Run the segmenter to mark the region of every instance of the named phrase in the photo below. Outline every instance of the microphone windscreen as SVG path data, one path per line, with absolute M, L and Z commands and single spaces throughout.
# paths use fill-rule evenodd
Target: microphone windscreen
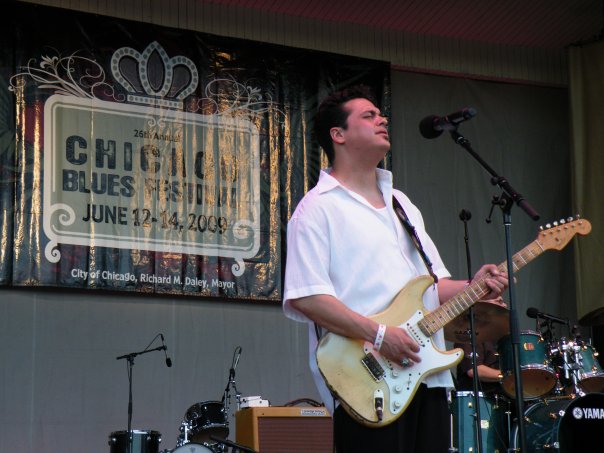
M 432 115 L 427 117 L 420 121 L 419 125 L 419 129 L 422 136 L 427 139 L 432 139 L 437 137 L 441 135 L 443 131 L 439 131 L 434 128 L 434 121 L 439 117 Z
M 528 317 L 533 318 L 537 318 L 539 314 L 539 312 L 537 308 L 531 307 L 527 309 L 526 314 Z

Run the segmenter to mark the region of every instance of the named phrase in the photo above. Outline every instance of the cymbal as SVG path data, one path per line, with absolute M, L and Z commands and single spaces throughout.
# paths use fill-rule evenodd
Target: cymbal
M 502 303 L 486 301 L 477 301 L 474 306 L 474 328 L 477 342 L 495 342 L 509 333 L 509 309 Z M 445 339 L 452 342 L 461 343 L 471 343 L 470 334 L 469 309 L 447 324 L 444 328 Z

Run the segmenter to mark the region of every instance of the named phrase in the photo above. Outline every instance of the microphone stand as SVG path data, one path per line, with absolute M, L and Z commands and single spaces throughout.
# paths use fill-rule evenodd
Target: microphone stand
M 478 453 L 483 453 L 483 448 L 481 424 L 481 413 L 479 393 L 478 375 L 476 359 L 476 338 L 474 324 L 474 304 L 469 309 L 469 322 L 471 346 L 473 377 L 473 397 L 475 410 L 474 419 L 475 431 Z M 471 256 L 469 246 L 468 221 L 471 217 L 471 213 L 463 209 L 460 214 L 460 218 L 464 224 L 464 236 L 466 259 L 468 278 L 468 282 L 472 280 L 471 265 Z
M 133 433 L 131 428 L 132 414 L 132 399 L 133 401 L 132 392 L 132 377 L 133 373 L 134 357 L 154 351 L 159 351 L 167 349 L 165 346 L 161 346 L 153 349 L 146 349 L 142 351 L 138 352 L 131 353 L 116 357 L 116 360 L 126 359 L 128 364 L 129 393 L 128 412 L 127 430 L 128 434 L 128 452 L 132 453 Z
M 236 386 L 235 377 L 235 371 L 239 361 L 241 354 L 242 350 L 241 346 L 236 346 L 233 357 L 232 365 L 229 371 L 229 376 L 227 384 L 225 389 L 223 393 L 222 401 L 225 412 L 225 417 L 229 411 L 230 401 L 231 397 L 230 392 L 231 386 L 235 391 L 235 397 L 238 411 L 240 409 L 241 399 L 241 394 L 238 390 Z
M 503 192 L 500 197 L 494 197 L 492 201 L 493 205 L 491 211 L 498 204 L 502 210 L 505 235 L 505 241 L 507 264 L 507 271 L 509 278 L 508 292 L 509 296 L 509 311 L 510 335 L 512 348 L 513 366 L 515 380 L 516 402 L 518 429 L 520 444 L 520 451 L 524 452 L 526 441 L 524 419 L 524 413 L 522 380 L 520 372 L 520 335 L 518 317 L 516 306 L 511 241 L 511 209 L 514 202 L 534 220 L 539 220 L 539 215 L 522 195 L 513 189 L 505 177 L 499 175 L 473 150 L 469 141 L 455 129 L 449 132 L 454 142 L 468 151 L 492 176 L 491 183 L 500 187 Z

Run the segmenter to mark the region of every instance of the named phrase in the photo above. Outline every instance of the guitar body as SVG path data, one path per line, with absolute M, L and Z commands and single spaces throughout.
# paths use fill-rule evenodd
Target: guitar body
M 369 317 L 378 323 L 403 328 L 420 346 L 421 362 L 405 367 L 387 360 L 374 350 L 371 343 L 345 337 L 328 332 L 320 341 L 316 354 L 319 369 L 328 386 L 340 401 L 349 414 L 365 425 L 372 427 L 380 427 L 388 425 L 398 418 L 409 404 L 422 381 L 426 376 L 454 366 L 463 359 L 463 350 L 442 351 L 435 347 L 430 337 L 425 335 L 415 326 L 427 313 L 422 302 L 423 293 L 434 282 L 430 276 L 423 276 L 412 280 L 398 293 L 386 310 Z M 383 397 L 383 416 L 379 421 L 375 406 L 376 397 Z M 370 355 L 369 368 L 365 363 Z

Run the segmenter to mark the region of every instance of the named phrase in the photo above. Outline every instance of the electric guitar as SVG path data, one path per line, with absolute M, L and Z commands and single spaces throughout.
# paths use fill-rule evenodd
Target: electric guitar
M 385 310 L 369 317 L 378 323 L 403 328 L 420 346 L 421 363 L 412 363 L 406 367 L 385 358 L 369 342 L 328 333 L 320 340 L 316 353 L 318 367 L 327 385 L 349 414 L 363 424 L 370 427 L 383 427 L 395 421 L 406 409 L 423 379 L 430 374 L 453 367 L 463 359 L 463 350 L 458 348 L 448 351 L 438 350 L 431 341 L 431 336 L 451 321 L 461 315 L 471 306 L 490 292 L 483 280 L 476 281 L 431 312 L 425 309 L 422 302 L 423 293 L 433 284 L 433 279 L 427 275 L 415 278 L 405 285 Z M 514 273 L 547 250 L 562 250 L 576 234 L 585 235 L 591 231 L 591 224 L 586 219 L 570 219 L 555 223 L 539 233 L 536 239 L 512 256 Z M 507 261 L 497 266 L 500 271 L 507 272 Z

